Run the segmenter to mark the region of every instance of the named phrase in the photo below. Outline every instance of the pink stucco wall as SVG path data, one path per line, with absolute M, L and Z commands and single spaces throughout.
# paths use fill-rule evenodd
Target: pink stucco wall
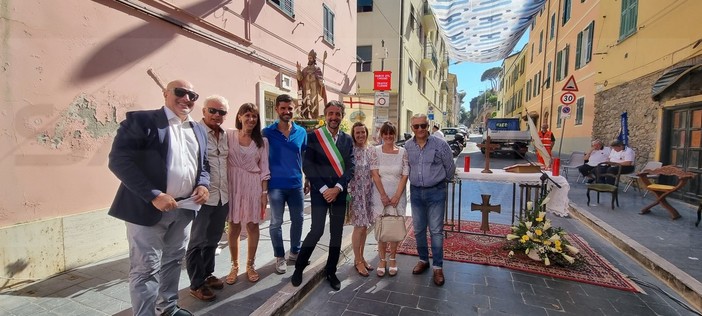
M 281 73 L 293 76 L 296 60 L 305 65 L 307 51 L 314 48 L 318 53 L 320 67 L 324 50 L 328 52 L 325 68 L 325 77 L 330 101 L 355 92 L 356 1 L 295 0 L 295 18 L 290 18 L 268 1 L 182 0 L 162 0 L 126 1 L 193 28 L 187 30 L 114 0 L 64 0 L 58 1 L 8 0 L 1 3 L 0 44 L 0 175 L 0 228 L 15 224 L 108 208 L 119 182 L 107 169 L 107 158 L 115 131 L 126 111 L 157 108 L 163 105 L 162 93 L 146 71 L 151 67 L 165 81 L 181 78 L 191 81 L 202 97 L 217 93 L 225 96 L 234 107 L 245 102 L 263 103 L 264 90 L 273 93 L 287 92 L 278 88 Z M 330 45 L 321 39 L 323 2 L 335 13 L 335 44 Z M 197 102 L 194 117 L 199 120 L 201 103 Z M 291 95 L 297 96 L 297 83 L 293 81 Z M 234 127 L 233 115 L 224 125 Z M 214 37 L 218 43 L 202 34 Z

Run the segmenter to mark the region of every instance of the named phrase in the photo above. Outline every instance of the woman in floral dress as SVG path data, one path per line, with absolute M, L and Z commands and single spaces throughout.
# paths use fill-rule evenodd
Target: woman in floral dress
M 363 257 L 367 234 L 368 227 L 372 225 L 375 217 L 371 205 L 372 183 L 369 162 L 369 155 L 373 147 L 368 145 L 368 129 L 363 123 L 358 122 L 353 125 L 351 135 L 354 142 L 353 152 L 355 165 L 353 178 L 350 180 L 348 190 L 352 199 L 350 208 L 351 210 L 351 222 L 354 227 L 352 234 L 352 244 L 354 255 L 354 261 L 355 267 L 358 273 L 366 278 L 369 274 L 367 270 L 372 268 Z
M 383 144 L 374 148 L 371 152 L 370 169 L 374 185 L 372 205 L 376 216 L 381 216 L 386 210 L 389 215 L 404 215 L 406 211 L 407 200 L 405 190 L 409 174 L 408 154 L 404 148 L 395 146 L 396 132 L 395 126 L 389 122 L 385 122 L 380 129 L 380 133 Z M 399 242 L 378 242 L 379 262 L 375 273 L 380 277 L 385 276 L 386 270 L 390 276 L 396 275 L 398 270 L 396 259 L 396 255 Z M 389 243 L 390 249 L 389 263 L 386 259 L 387 247 Z
M 227 284 L 232 284 L 236 282 L 239 268 L 238 261 L 240 235 L 243 222 L 246 226 L 248 247 L 247 252 L 246 274 L 249 281 L 254 282 L 259 281 L 259 276 L 254 267 L 255 257 L 259 240 L 259 223 L 265 219 L 265 213 L 267 202 L 267 187 L 270 174 L 268 160 L 268 141 L 262 137 L 258 106 L 251 103 L 245 103 L 240 108 L 237 114 L 235 126 L 236 130 L 227 130 L 229 153 L 227 162 L 229 191 L 229 212 L 228 217 L 229 229 L 228 236 L 232 262 L 232 268 L 226 279 Z

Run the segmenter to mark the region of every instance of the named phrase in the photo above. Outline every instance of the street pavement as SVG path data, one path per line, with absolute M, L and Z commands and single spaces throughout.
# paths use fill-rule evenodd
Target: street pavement
M 261 225 L 261 237 L 256 263 L 262 279 L 256 283 L 247 282 L 243 269 L 237 283 L 215 292 L 218 297 L 214 302 L 200 302 L 188 294 L 187 274 L 183 268 L 179 305 L 199 315 L 504 315 L 701 315 L 686 306 L 702 306 L 699 300 L 702 271 L 698 260 L 702 257 L 702 229 L 694 226 L 694 206 L 674 201 L 683 218 L 672 222 L 664 209 L 657 207 L 649 215 L 639 215 L 638 210 L 654 199 L 634 190 L 620 194 L 620 207 L 610 210 L 606 194 L 600 205 L 585 205 L 585 184 L 576 183 L 573 175 L 569 181 L 572 217 L 562 218 L 549 215 L 554 224 L 580 236 L 620 271 L 639 283 L 645 293 L 634 293 L 489 266 L 446 261 L 444 265 L 446 284 L 440 288 L 433 284 L 430 272 L 412 276 L 411 271 L 417 260 L 415 256 L 398 255 L 399 274 L 394 277 L 360 276 L 354 269 L 350 246 L 351 226 L 344 227 L 343 253 L 337 274 L 343 285 L 337 293 L 321 278 L 329 240 L 326 231 L 315 251 L 300 287 L 294 287 L 289 283 L 293 268 L 291 262 L 285 275 L 275 274 L 267 222 Z M 127 275 L 129 266 L 126 256 L 120 256 L 0 293 L 0 315 L 131 315 Z M 491 223 L 510 224 L 511 184 L 463 183 L 463 203 L 479 202 L 481 193 L 492 193 L 491 204 L 503 204 L 503 213 L 490 215 Z M 457 167 L 463 168 L 463 155 L 471 155 L 471 166 L 482 167 L 483 157 L 471 143 L 457 160 Z M 229 253 L 226 247 L 217 258 L 215 275 L 225 277 L 230 266 Z M 365 257 L 373 267 L 377 265 L 377 246 L 372 233 L 368 236 Z M 510 159 L 496 158 L 491 161 L 492 168 L 501 168 L 516 162 Z M 684 297 L 664 283 L 661 277 L 682 285 Z M 480 220 L 480 213 L 463 210 L 462 217 L 469 220 Z M 641 264 L 642 259 L 652 270 L 663 271 L 664 275 L 655 274 Z M 309 215 L 305 215 L 304 233 L 309 230 Z M 290 230 L 286 215 L 284 235 Z M 246 257 L 246 249 L 243 245 L 240 259 Z

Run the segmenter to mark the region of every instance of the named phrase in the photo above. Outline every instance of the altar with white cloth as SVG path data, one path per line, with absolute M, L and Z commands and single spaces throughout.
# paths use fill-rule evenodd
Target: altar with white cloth
M 457 219 L 458 224 L 461 221 L 460 196 L 463 181 L 471 182 L 472 181 L 509 184 L 512 184 L 512 222 L 514 225 L 515 217 L 515 211 L 518 210 L 520 218 L 527 201 L 531 201 L 536 202 L 542 181 L 541 180 L 542 173 L 517 173 L 507 172 L 501 169 L 491 169 L 493 173 L 481 173 L 482 168 L 471 168 L 469 172 L 464 172 L 463 168 L 457 168 L 456 173 L 456 181 L 453 185 L 458 187 L 459 195 L 459 199 L 458 203 L 447 204 L 446 215 L 445 213 L 446 224 L 451 227 L 450 231 L 455 231 L 455 227 L 452 223 Z M 548 195 L 549 199 L 546 205 L 547 211 L 561 217 L 565 217 L 569 216 L 568 207 L 568 192 L 570 187 L 567 179 L 561 176 L 553 176 L 549 170 L 544 173 L 554 181 L 546 180 L 546 187 L 549 192 Z M 517 187 L 520 187 L 519 198 L 519 205 L 517 205 Z M 457 213 L 455 209 L 458 204 L 459 209 Z M 557 187 L 553 182 L 557 183 L 561 188 Z M 461 231 L 460 226 L 458 226 L 458 231 Z M 481 192 L 486 194 L 491 192 Z

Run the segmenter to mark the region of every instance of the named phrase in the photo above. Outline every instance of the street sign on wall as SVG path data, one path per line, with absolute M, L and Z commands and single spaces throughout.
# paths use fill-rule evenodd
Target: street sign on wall
M 379 91 L 384 91 L 391 90 L 391 71 L 374 71 L 374 90 Z
M 562 104 L 568 105 L 572 104 L 575 100 L 575 94 L 571 92 L 564 92 L 561 96 L 561 98 L 560 99 Z
M 390 93 L 388 92 L 379 91 L 375 92 L 375 106 L 378 107 L 388 107 L 389 105 Z

